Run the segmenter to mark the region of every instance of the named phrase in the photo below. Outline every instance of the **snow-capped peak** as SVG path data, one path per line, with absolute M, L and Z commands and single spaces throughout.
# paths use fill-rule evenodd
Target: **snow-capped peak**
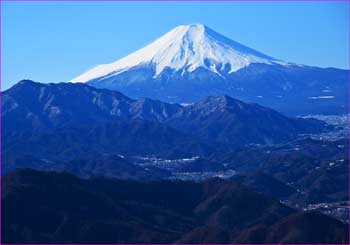
M 165 68 L 170 68 L 176 71 L 187 72 L 191 72 L 200 67 L 216 73 L 221 76 L 223 69 L 228 73 L 232 73 L 252 63 L 261 63 L 274 64 L 272 63 L 287 64 L 240 44 L 224 36 L 201 24 L 194 24 L 192 25 L 180 25 L 145 47 L 115 62 L 108 64 L 100 65 L 73 79 L 71 82 L 86 82 L 96 78 L 109 77 L 116 75 L 134 67 L 145 65 L 153 68 L 155 77 L 162 73 Z

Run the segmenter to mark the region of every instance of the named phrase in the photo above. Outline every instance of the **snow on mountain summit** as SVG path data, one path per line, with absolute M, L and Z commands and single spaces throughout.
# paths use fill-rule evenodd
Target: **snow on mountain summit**
M 165 68 L 170 68 L 176 71 L 187 72 L 191 72 L 200 67 L 213 72 L 221 76 L 224 70 L 228 73 L 234 72 L 252 63 L 279 64 L 287 64 L 238 43 L 224 36 L 201 24 L 195 24 L 193 25 L 180 25 L 145 47 L 115 62 L 108 64 L 100 65 L 73 79 L 71 82 L 86 82 L 98 78 L 105 78 L 120 74 L 134 67 L 143 66 L 148 66 L 154 68 L 154 77 L 160 75 Z

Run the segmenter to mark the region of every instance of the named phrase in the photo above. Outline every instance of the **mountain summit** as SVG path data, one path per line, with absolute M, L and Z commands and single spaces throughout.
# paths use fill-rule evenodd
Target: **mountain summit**
M 252 63 L 279 64 L 286 64 L 234 41 L 224 36 L 201 24 L 194 24 L 192 25 L 180 25 L 145 47 L 117 61 L 110 64 L 100 65 L 72 80 L 72 82 L 85 82 L 100 77 L 111 77 L 137 66 L 148 66 L 154 68 L 154 77 L 159 76 L 166 68 L 170 68 L 176 71 L 181 71 L 182 76 L 186 72 L 192 72 L 200 67 L 220 75 L 221 76 L 225 74 L 234 72 Z
M 184 103 L 190 103 L 198 101 L 207 96 L 215 96 L 228 95 L 249 102 L 255 102 L 291 115 L 310 114 L 323 114 L 346 113 L 348 71 L 334 68 L 321 68 L 295 64 L 282 61 L 245 46 L 226 37 L 201 24 L 178 26 L 145 47 L 115 62 L 98 66 L 71 80 L 71 82 L 86 82 L 92 86 L 120 91 L 133 98 L 148 97 L 169 102 Z

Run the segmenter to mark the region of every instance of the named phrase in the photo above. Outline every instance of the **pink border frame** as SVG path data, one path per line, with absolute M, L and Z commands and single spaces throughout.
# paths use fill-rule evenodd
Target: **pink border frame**
M 2 38 L 1 38 L 1 34 L 2 34 L 2 2 L 348 2 L 348 10 L 350 14 L 350 0 L 0 0 L 0 198 L 1 198 L 1 193 L 2 193 L 2 121 L 1 118 L 2 118 L 1 104 L 2 105 L 2 89 L 1 89 L 1 85 L 2 85 Z M 348 73 L 348 93 L 350 93 L 350 26 L 348 25 L 348 45 L 349 46 L 348 61 L 349 61 Z M 2 203 L 0 199 L 0 245 L 2 244 Z M 350 100 L 348 95 L 348 115 L 350 115 Z M 348 126 L 349 126 L 348 136 L 350 136 L 350 117 L 348 116 Z M 118 244 L 118 245 L 146 245 L 146 244 Z M 350 160 L 350 147 L 348 148 L 348 155 Z M 349 187 L 350 187 L 350 169 L 349 169 Z M 211 245 L 228 245 L 228 244 L 211 244 Z M 65 243 L 65 245 L 76 245 L 76 244 Z M 350 146 L 350 137 L 348 137 L 349 146 Z M 258 245 L 258 244 L 245 244 L 245 245 Z M 114 245 L 114 244 L 107 244 L 105 243 L 103 245 Z M 79 245 L 91 245 L 91 244 L 79 244 Z M 349 232 L 349 243 L 350 244 L 350 232 Z M 34 244 L 23 244 L 23 245 L 34 245 Z M 157 244 L 157 245 L 168 245 L 168 244 Z M 191 245 L 202 245 L 202 244 L 191 244 Z M 350 25 L 350 15 L 348 20 Z M 188 244 L 178 244 L 178 245 L 188 245 Z M 298 244 L 298 245 L 308 245 L 308 244 Z M 333 244 L 323 244 L 323 245 L 333 245 Z M 51 244 L 50 245 L 60 245 L 60 244 Z M 350 197 L 350 188 L 349 188 L 349 197 Z M 348 214 L 349 215 L 349 220 L 350 220 L 350 212 Z M 277 244 L 270 244 L 270 245 L 277 245 Z

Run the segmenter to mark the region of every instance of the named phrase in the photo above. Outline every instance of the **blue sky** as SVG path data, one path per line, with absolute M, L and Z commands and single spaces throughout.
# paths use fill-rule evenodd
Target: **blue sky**
M 2 2 L 2 34 L 2 90 L 7 89 L 21 79 L 30 79 L 40 82 L 65 82 L 98 64 L 110 63 L 151 42 L 179 24 L 202 23 L 232 39 L 276 58 L 292 62 L 323 67 L 349 68 L 349 7 L 347 2 L 191 2 L 186 3 L 174 2 L 27 2 Z

